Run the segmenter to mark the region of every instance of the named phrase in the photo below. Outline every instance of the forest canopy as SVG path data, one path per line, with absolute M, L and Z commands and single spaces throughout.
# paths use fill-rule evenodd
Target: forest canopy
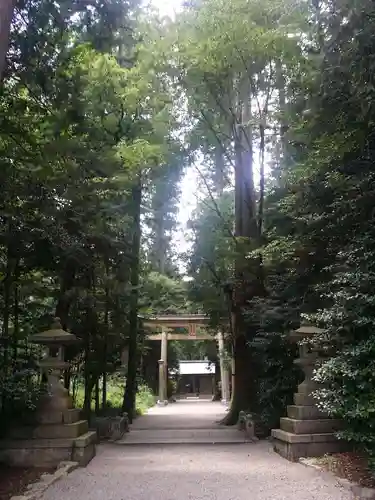
M 375 6 L 372 0 L 211 0 L 186 2 L 172 19 L 134 0 L 83 1 L 5 0 L 0 9 L 0 16 L 9 30 L 0 30 L 0 106 L 0 314 L 0 421 L 37 406 L 40 389 L 37 364 L 39 353 L 29 340 L 31 334 L 48 329 L 54 317 L 59 317 L 63 328 L 75 333 L 83 342 L 66 352 L 72 368 L 65 374 L 66 388 L 78 377 L 84 387 L 83 408 L 90 414 L 93 395 L 99 408 L 99 385 L 103 409 L 107 404 L 107 379 L 122 367 L 121 351 L 129 351 L 121 409 L 134 415 L 137 390 L 146 381 L 152 386 L 157 353 L 148 341 L 142 318 L 156 314 L 203 313 L 210 318 L 210 328 L 224 330 L 227 354 L 234 360 L 235 381 L 227 424 L 235 423 L 242 409 L 257 414 L 266 430 L 277 425 L 301 375 L 293 363 L 296 354 L 287 334 L 305 319 L 325 330 L 315 341 L 328 354 L 314 375 L 326 388 L 316 393 L 318 407 L 346 423 L 341 435 L 375 458 L 374 434 L 375 272 L 374 194 L 375 122 L 374 100 Z M 187 185 L 184 177 L 193 171 L 197 186 L 188 196 L 197 200 L 187 227 L 179 227 L 181 200 Z M 206 354 L 205 345 L 185 349 L 171 345 L 170 361 Z M 180 248 L 176 233 L 185 234 L 186 248 Z

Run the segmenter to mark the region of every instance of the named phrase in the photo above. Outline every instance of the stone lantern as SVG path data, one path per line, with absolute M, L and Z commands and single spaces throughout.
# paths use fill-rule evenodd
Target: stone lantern
M 314 336 L 323 332 L 323 330 L 307 323 L 303 323 L 300 328 L 290 333 L 289 336 L 290 340 L 298 344 L 299 356 L 293 363 L 300 367 L 306 377 L 298 387 L 298 393 L 306 395 L 310 398 L 310 402 L 314 403 L 311 393 L 318 388 L 317 384 L 313 382 L 312 378 L 314 369 L 319 358 L 318 350 L 308 341 L 314 337 Z
M 61 379 L 62 372 L 70 367 L 69 363 L 65 362 L 65 346 L 80 342 L 74 334 L 69 333 L 62 329 L 59 319 L 56 317 L 50 329 L 44 332 L 32 335 L 30 339 L 32 343 L 39 344 L 46 347 L 44 356 L 38 363 L 41 369 L 47 375 L 47 387 L 48 393 L 44 398 L 44 402 L 48 403 L 48 409 L 60 411 L 67 409 L 72 408 L 72 401 L 69 395 L 68 390 L 64 388 Z
M 85 465 L 95 456 L 96 431 L 90 431 L 86 420 L 81 419 L 80 410 L 72 407 L 72 400 L 60 380 L 62 372 L 69 367 L 69 363 L 64 361 L 64 349 L 68 345 L 78 342 L 76 336 L 63 330 L 59 320 L 55 319 L 51 329 L 41 333 L 33 335 L 30 340 L 34 343 L 45 346 L 46 352 L 39 365 L 47 377 L 47 392 L 40 400 L 41 405 L 33 419 L 23 427 L 16 427 L 10 430 L 7 439 L 0 441 L 0 461 L 16 466 L 29 467 L 36 467 L 57 466 L 62 461 L 74 461 L 81 465 Z
M 272 430 L 274 450 L 284 457 L 291 461 L 296 461 L 300 458 L 318 456 L 343 450 L 343 443 L 336 438 L 336 432 L 342 428 L 342 422 L 331 418 L 321 412 L 317 407 L 312 393 L 320 386 L 312 380 L 314 370 L 320 355 L 319 351 L 310 340 L 324 331 L 312 325 L 306 323 L 289 335 L 291 340 L 299 343 L 299 358 L 294 361 L 303 370 L 305 377 L 302 383 L 298 385 L 298 390 L 294 395 L 294 404 L 287 407 L 287 417 L 280 418 L 280 428 Z

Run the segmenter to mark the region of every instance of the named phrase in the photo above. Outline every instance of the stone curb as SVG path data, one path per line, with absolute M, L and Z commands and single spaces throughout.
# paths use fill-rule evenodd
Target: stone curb
M 350 491 L 354 496 L 355 500 L 375 500 L 375 488 L 371 488 L 363 487 L 356 483 L 350 481 L 346 479 L 335 476 L 327 471 L 321 466 L 315 463 L 313 459 L 304 458 L 300 458 L 299 463 L 303 465 L 314 469 L 320 472 L 329 474 L 331 478 L 333 476 L 342 487 Z
M 72 471 L 79 467 L 79 463 L 72 461 L 62 461 L 58 466 L 56 471 L 52 474 L 46 473 L 42 474 L 39 481 L 28 485 L 24 494 L 19 496 L 14 496 L 9 499 L 11 500 L 39 500 L 47 489 L 49 487 L 60 479 L 67 476 Z

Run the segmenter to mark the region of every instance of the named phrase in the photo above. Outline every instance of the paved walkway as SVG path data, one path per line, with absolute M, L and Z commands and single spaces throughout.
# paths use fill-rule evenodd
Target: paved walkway
M 165 445 L 180 444 L 211 444 L 218 443 L 235 444 L 246 443 L 246 435 L 235 428 L 221 426 L 218 422 L 225 416 L 226 408 L 220 403 L 214 403 L 209 400 L 181 400 L 165 407 L 156 406 L 149 410 L 148 414 L 136 420 L 132 426 L 131 430 L 118 444 L 128 445 L 153 444 Z
M 289 463 L 273 452 L 268 442 L 228 444 L 222 442 L 214 445 L 200 444 L 197 439 L 194 446 L 183 444 L 178 445 L 160 444 L 128 446 L 122 444 L 100 445 L 96 456 L 86 468 L 77 470 L 55 484 L 44 493 L 43 500 L 267 500 L 354 500 L 350 493 L 340 488 L 335 479 L 298 464 Z M 162 408 L 155 408 L 146 416 L 136 421 L 131 432 L 153 432 L 154 436 L 170 427 L 169 436 L 177 435 L 181 432 L 227 432 L 214 422 L 226 411 L 220 404 L 197 401 L 181 402 Z
M 168 405 L 163 407 L 156 406 L 150 409 L 147 415 L 135 420 L 132 429 L 185 429 L 189 428 L 202 429 L 212 428 L 213 426 L 217 426 L 217 422 L 223 418 L 226 412 L 226 407 L 218 402 L 213 403 L 211 400 L 197 399 L 189 400 L 185 399 Z

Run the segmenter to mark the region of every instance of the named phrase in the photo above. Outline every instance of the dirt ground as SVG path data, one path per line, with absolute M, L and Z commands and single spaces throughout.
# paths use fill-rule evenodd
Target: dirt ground
M 8 500 L 13 496 L 21 495 L 26 488 L 28 484 L 32 483 L 37 481 L 43 473 L 49 473 L 54 472 L 54 469 L 50 469 L 10 467 L 0 464 L 0 500 Z
M 328 471 L 340 477 L 359 484 L 364 487 L 375 488 L 375 478 L 373 474 L 369 469 L 367 460 L 364 456 L 354 452 L 348 452 L 346 453 L 341 453 L 335 454 L 318 459 L 318 463 L 324 467 Z

